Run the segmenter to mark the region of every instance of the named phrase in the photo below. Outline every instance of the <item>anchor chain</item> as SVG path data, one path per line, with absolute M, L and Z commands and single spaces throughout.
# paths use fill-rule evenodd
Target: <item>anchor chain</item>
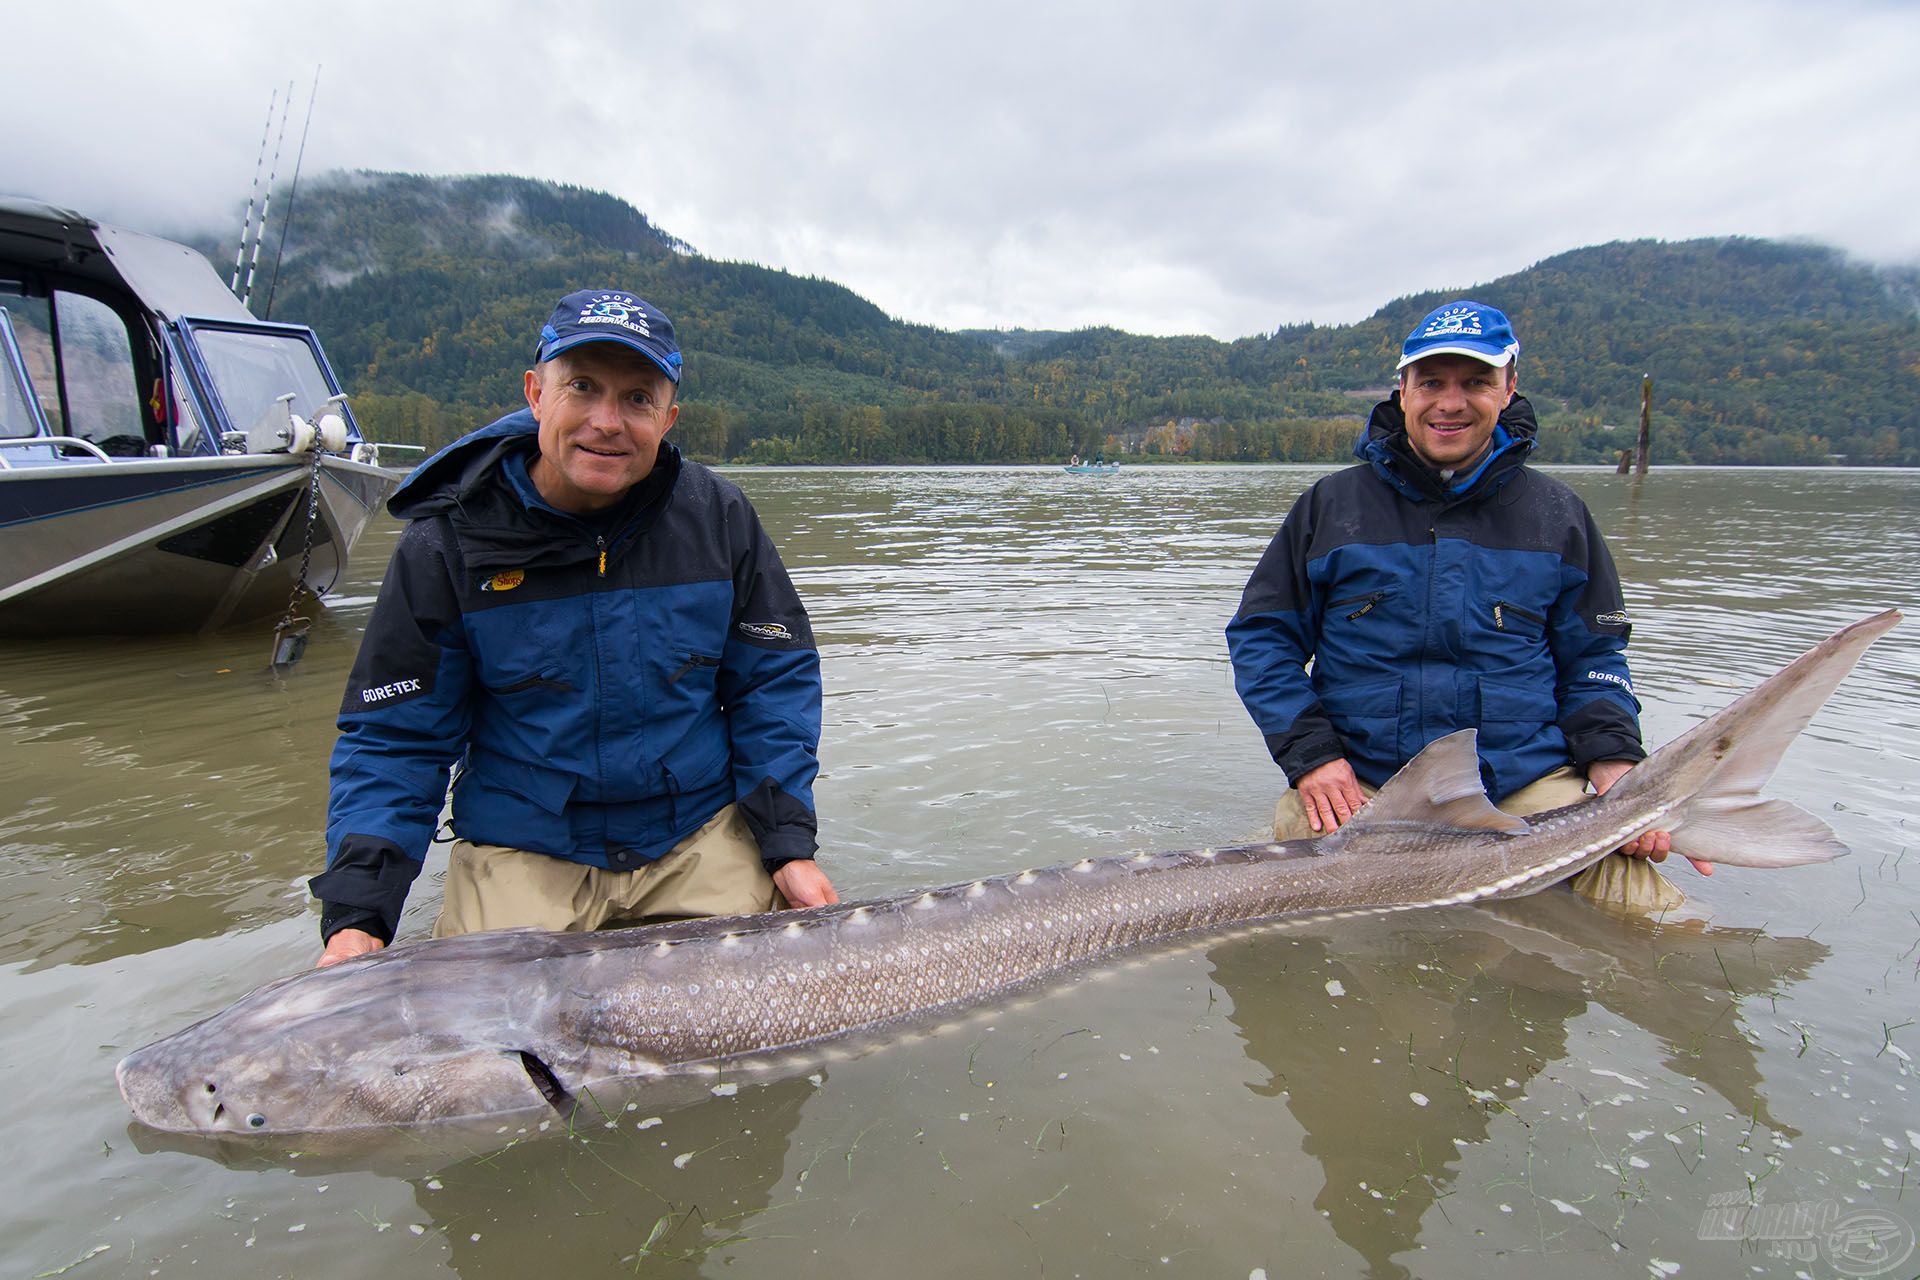
M 322 451 L 316 445 L 309 454 L 306 523 L 299 571 L 294 577 L 285 614 L 275 629 L 270 668 L 276 671 L 295 664 L 304 653 L 311 624 L 310 619 L 296 616 L 295 607 L 310 567 L 319 502 Z

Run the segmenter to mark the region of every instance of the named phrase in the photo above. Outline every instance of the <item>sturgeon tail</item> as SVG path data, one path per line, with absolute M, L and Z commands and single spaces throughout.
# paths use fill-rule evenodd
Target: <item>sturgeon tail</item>
M 1712 863 L 1763 868 L 1783 867 L 1830 860 L 1848 851 L 1824 822 L 1789 802 L 1762 798 L 1759 791 L 1776 769 L 1788 745 L 1806 726 L 1871 644 L 1903 618 L 1898 611 L 1890 609 L 1835 632 L 1748 693 L 1659 750 L 1623 777 L 1609 795 L 1626 796 L 1671 788 L 1692 794 L 1670 824 L 1674 852 Z

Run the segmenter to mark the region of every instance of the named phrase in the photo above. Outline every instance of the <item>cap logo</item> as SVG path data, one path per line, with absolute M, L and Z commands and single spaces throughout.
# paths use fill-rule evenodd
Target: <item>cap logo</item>
M 601 294 L 590 299 L 580 312 L 576 324 L 616 325 L 644 337 L 652 337 L 644 308 L 630 296 L 618 294 Z
M 1480 309 L 1469 306 L 1457 306 L 1443 309 L 1431 315 L 1417 338 L 1456 336 L 1483 336 Z

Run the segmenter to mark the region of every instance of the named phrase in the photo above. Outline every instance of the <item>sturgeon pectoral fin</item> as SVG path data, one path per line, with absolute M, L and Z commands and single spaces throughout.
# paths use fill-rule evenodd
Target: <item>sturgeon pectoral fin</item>
M 554 1110 L 563 1115 L 570 1114 L 576 1105 L 575 1097 L 568 1091 L 548 1064 L 536 1054 L 525 1050 L 519 1050 L 518 1056 L 531 1081 Z
M 1337 835 L 1349 837 L 1343 844 L 1363 833 L 1369 825 L 1390 822 L 1410 822 L 1439 827 L 1494 831 L 1521 836 L 1532 829 L 1525 819 L 1501 812 L 1487 797 L 1480 775 L 1476 731 L 1468 728 L 1435 740 L 1393 776 Z

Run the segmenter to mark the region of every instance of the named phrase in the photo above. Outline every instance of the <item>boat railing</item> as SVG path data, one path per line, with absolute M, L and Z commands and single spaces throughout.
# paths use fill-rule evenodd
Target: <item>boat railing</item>
M 371 454 L 364 459 L 373 465 L 386 467 L 394 465 L 382 460 L 381 454 L 391 451 L 405 453 L 424 454 L 428 451 L 426 446 L 409 444 L 381 442 L 365 442 L 365 446 L 371 450 Z
M 68 436 L 31 436 L 27 437 L 0 439 L 0 470 L 16 469 L 6 458 L 5 451 L 12 448 L 23 449 L 33 447 L 77 448 L 92 455 L 94 459 L 103 462 L 112 462 L 111 458 L 94 443 L 81 438 Z

